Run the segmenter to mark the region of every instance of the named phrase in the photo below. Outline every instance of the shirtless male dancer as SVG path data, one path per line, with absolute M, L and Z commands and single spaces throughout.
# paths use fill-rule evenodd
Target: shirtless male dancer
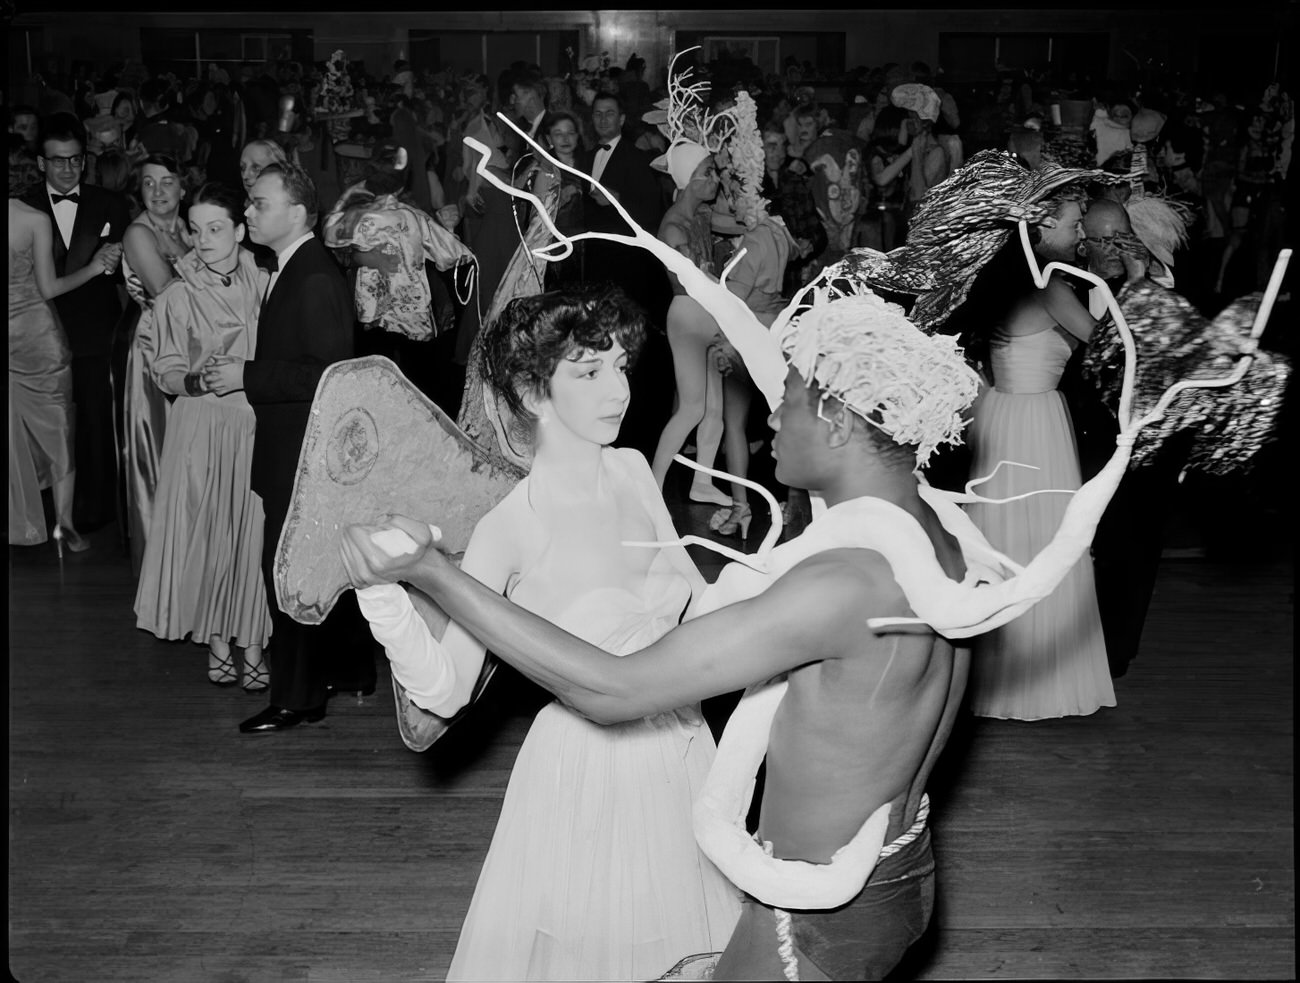
M 344 560 L 357 587 L 402 581 L 422 590 L 495 653 L 593 721 L 610 724 L 642 717 L 786 676 L 773 717 L 757 726 L 757 758 L 745 764 L 736 787 L 745 789 L 766 741 L 766 775 L 758 837 L 770 846 L 770 857 L 740 829 L 725 829 L 750 855 L 730 864 L 709 851 L 702 829 L 699 798 L 695 826 L 702 847 L 742 890 L 752 891 L 736 866 L 766 867 L 755 883 L 797 881 L 796 867 L 833 877 L 845 864 L 836 855 L 862 846 L 869 878 L 852 884 L 833 905 L 784 902 L 790 914 L 747 894 L 740 921 L 713 974 L 719 980 L 773 980 L 785 973 L 777 939 L 791 940 L 784 965 L 804 979 L 879 979 L 889 972 L 928 924 L 934 897 L 934 862 L 922 804 L 925 782 L 950 733 L 967 681 L 970 654 L 924 626 L 872 631 L 866 619 L 913 615 L 894 573 L 902 560 L 932 551 L 946 577 L 959 582 L 966 570 L 961 549 L 920 494 L 916 469 L 938 442 L 960 436 L 959 413 L 975 394 L 975 377 L 950 339 L 926 336 L 876 297 L 831 301 L 799 319 L 783 342 L 791 364 L 782 402 L 771 416 L 778 481 L 819 495 L 829 508 L 798 537 L 772 551 L 766 574 L 732 563 L 703 597 L 708 613 L 690 610 L 687 621 L 647 648 L 623 657 L 612 656 L 509 602 L 459 570 L 434 547 L 429 526 L 398 516 L 386 526 L 351 526 L 343 540 Z M 410 535 L 415 552 L 393 557 L 371 535 L 396 528 Z M 888 537 L 905 529 L 905 546 L 862 548 L 878 540 L 883 526 Z M 727 771 L 727 743 L 739 709 L 724 736 L 714 771 Z M 830 310 L 840 314 L 833 332 L 815 326 Z M 901 838 L 909 843 L 881 860 L 881 847 Z

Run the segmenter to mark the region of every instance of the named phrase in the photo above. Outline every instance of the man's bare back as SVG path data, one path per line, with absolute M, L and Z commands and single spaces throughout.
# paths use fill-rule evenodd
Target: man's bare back
M 857 832 L 869 815 L 886 802 L 892 803 L 887 842 L 911 825 L 930 770 L 953 724 L 969 669 L 969 652 L 932 633 L 905 632 L 877 635 L 865 628 L 868 617 L 912 614 L 884 559 L 873 550 L 843 549 L 820 553 L 804 564 L 834 564 L 861 584 L 862 605 L 844 611 L 844 636 L 852 641 L 841 658 L 824 659 L 790 672 L 789 688 L 773 722 L 768 748 L 760 837 L 773 843 L 775 857 L 824 863 Z M 938 557 L 948 575 L 959 580 L 965 570 L 958 548 L 927 507 L 920 506 L 916 516 L 935 544 Z

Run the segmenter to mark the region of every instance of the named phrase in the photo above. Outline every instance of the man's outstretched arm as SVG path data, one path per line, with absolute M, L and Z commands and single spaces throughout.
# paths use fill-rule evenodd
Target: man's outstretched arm
M 477 636 L 487 648 L 579 712 L 598 722 L 610 724 L 688 705 L 706 697 L 735 691 L 808 663 L 838 657 L 851 650 L 866 630 L 865 617 L 893 612 L 870 610 L 874 575 L 830 551 L 799 564 L 759 597 L 733 604 L 678 627 L 644 650 L 622 657 L 605 652 L 496 594 L 459 570 L 428 544 L 426 526 L 419 551 L 399 577 L 431 596 L 451 619 Z M 406 519 L 393 522 L 407 530 Z

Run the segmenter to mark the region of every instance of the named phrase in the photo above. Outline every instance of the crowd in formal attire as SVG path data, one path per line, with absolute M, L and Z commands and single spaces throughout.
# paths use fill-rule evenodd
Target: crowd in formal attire
M 1094 169 L 1099 179 L 1052 200 L 1052 220 L 1033 231 L 1038 261 L 1076 262 L 1112 284 L 1175 283 L 1209 312 L 1237 290 L 1261 287 L 1284 231 L 1294 120 L 1290 97 L 1276 85 L 1234 107 L 1226 92 L 1124 86 L 1006 74 L 996 92 L 961 91 L 922 63 L 863 68 L 831 81 L 796 63 L 777 76 L 730 58 L 695 68 L 712 83 L 707 97 L 687 94 L 676 78 L 653 89 L 636 57 L 623 70 L 595 64 L 555 78 L 520 62 L 492 79 L 396 66 L 379 79 L 358 63 L 252 65 L 184 80 L 127 63 L 64 87 L 42 78 L 10 113 L 10 544 L 86 550 L 88 532 L 116 526 L 136 576 L 135 624 L 157 637 L 206 647 L 208 681 L 266 695 L 268 706 L 239 725 L 243 733 L 278 732 L 321 719 L 334 692 L 373 690 L 381 651 L 414 702 L 446 718 L 467 705 L 484 660 L 484 641 L 455 625 L 436 641 L 419 634 L 403 591 L 374 578 L 375 557 L 354 555 L 354 583 L 320 626 L 297 622 L 276 594 L 277 560 L 316 388 L 328 366 L 366 354 L 384 355 L 453 420 L 476 372 L 532 428 L 532 472 L 478 527 L 463 569 L 596 645 L 630 653 L 664 636 L 702 584 L 684 549 L 659 551 L 630 573 L 609 560 L 630 527 L 644 540 L 674 538 L 664 497 L 717 505 L 707 524 L 718 539 L 744 545 L 754 517 L 749 488 L 680 468 L 678 453 L 768 487 L 789 523 L 809 475 L 786 485 L 771 467 L 761 390 L 697 293 L 633 238 L 648 233 L 733 294 L 765 329 L 819 272 L 856 250 L 878 255 L 905 245 L 935 194 L 983 152 L 997 151 L 1027 176 L 1063 166 Z M 715 749 L 696 708 L 657 712 L 613 730 L 555 703 L 540 714 L 521 752 L 452 970 L 456 978 L 649 978 L 683 952 L 721 950 L 745 910 L 713 866 L 657 828 L 681 832 Z M 1018 254 L 985 270 L 952 321 L 982 373 L 965 456 L 938 456 L 935 485 L 984 478 L 987 498 L 1077 489 L 1090 475 L 1086 393 L 1069 367 L 1106 312 L 1062 276 L 1031 284 Z M 975 641 L 968 706 L 975 715 L 1027 720 L 1091 714 L 1117 704 L 1113 681 L 1136 650 L 1149 588 L 1105 584 L 1119 563 L 1114 537 L 1077 561 L 1047 601 Z M 1048 494 L 967 510 L 990 544 L 1018 564 L 1037 556 L 1059 528 L 1068 496 Z M 583 356 L 528 366 L 518 347 L 541 325 Z M 632 911 L 636 871 L 655 870 L 654 905 Z M 559 234 L 575 248 L 552 263 L 535 255 Z M 796 474 L 794 415 L 787 418 L 785 476 Z M 602 384 L 600 401 L 575 385 L 580 369 Z M 547 383 L 545 400 L 518 382 L 526 369 Z M 1167 224 L 1152 232 L 1143 203 L 1156 199 Z M 904 797 L 913 820 L 926 767 Z M 572 525 L 573 556 L 549 545 Z M 634 826 L 641 856 L 612 835 Z M 431 684 L 428 659 L 455 668 Z M 356 112 L 326 112 L 345 91 Z M 1141 519 L 1114 520 L 1122 538 Z M 571 484 L 580 463 L 591 484 Z

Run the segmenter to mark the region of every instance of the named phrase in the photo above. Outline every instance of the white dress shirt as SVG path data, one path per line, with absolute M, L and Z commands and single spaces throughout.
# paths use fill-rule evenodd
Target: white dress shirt
M 277 254 L 277 269 L 271 274 L 262 303 L 265 303 L 278 280 L 280 273 L 292 256 L 304 242 L 312 238 L 314 233 L 310 230 Z
M 617 146 L 621 138 L 621 134 L 609 140 L 607 144 L 608 150 L 598 148 L 594 156 L 592 175 L 593 179 L 599 181 L 612 154 L 613 149 Z
M 47 193 L 50 197 L 52 211 L 61 236 L 65 246 L 70 246 L 78 204 L 70 201 L 62 201 L 55 203 L 52 196 L 62 193 L 47 183 L 46 187 Z M 80 183 L 67 193 L 80 196 L 81 192 Z

